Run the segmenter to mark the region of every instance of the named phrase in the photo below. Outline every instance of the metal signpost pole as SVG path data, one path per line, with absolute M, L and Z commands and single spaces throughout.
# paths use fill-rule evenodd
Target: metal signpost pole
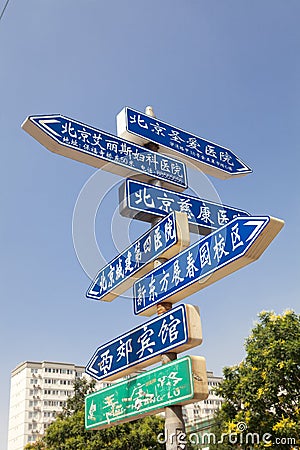
M 185 432 L 185 424 L 183 418 L 182 409 L 182 405 L 173 405 L 175 406 L 165 407 L 165 428 L 166 450 L 176 450 L 180 449 L 183 450 L 182 443 L 180 447 L 178 445 L 178 438 L 181 434 L 183 436 Z M 172 361 L 177 359 L 177 354 L 173 352 L 169 352 L 161 355 L 162 364 L 166 364 Z M 157 314 L 160 315 L 168 311 L 172 308 L 172 303 L 167 302 L 163 303 L 159 303 L 157 306 Z M 155 268 L 164 263 L 167 260 L 164 258 L 159 258 L 154 261 L 154 268 Z M 157 223 L 157 219 L 153 219 L 152 227 Z M 162 186 L 160 181 L 155 180 L 153 184 L 157 185 L 158 182 Z
M 184 449 L 183 444 L 179 447 L 178 442 L 179 435 L 184 436 L 185 430 L 185 424 L 183 418 L 182 409 L 182 405 L 173 405 L 175 406 L 165 407 L 165 428 L 166 450 L 173 450 Z M 177 353 L 172 352 L 161 355 L 162 364 L 166 364 L 176 359 L 177 359 Z M 172 308 L 172 303 L 163 303 L 157 305 L 157 314 L 160 315 L 166 312 Z M 158 265 L 162 263 L 158 261 Z
M 178 436 L 184 436 L 185 430 L 185 424 L 183 418 L 182 409 L 182 405 L 173 405 L 165 408 L 165 430 L 166 450 L 177 450 L 179 449 L 184 450 L 184 447 L 178 445 Z M 177 359 L 177 354 L 173 352 L 161 354 L 161 360 L 162 364 L 166 364 Z M 165 302 L 157 305 L 157 314 L 160 315 L 168 311 L 172 308 L 172 303 Z M 150 150 L 157 152 L 158 148 L 157 144 L 150 142 L 144 145 L 144 146 Z M 159 180 L 153 179 L 148 183 L 158 187 L 163 187 L 163 183 Z M 159 258 L 154 261 L 154 269 L 166 261 L 166 258 Z M 152 117 L 155 117 L 152 107 L 148 106 L 145 110 L 146 114 Z M 153 218 L 151 221 L 151 227 L 155 226 L 158 222 L 160 218 Z

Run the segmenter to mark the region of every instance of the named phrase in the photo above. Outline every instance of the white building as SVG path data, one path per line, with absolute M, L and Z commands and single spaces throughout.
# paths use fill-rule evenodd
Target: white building
M 23 450 L 25 445 L 30 442 L 34 442 L 40 436 L 44 434 L 46 428 L 54 419 L 56 413 L 61 411 L 66 404 L 67 398 L 73 394 L 73 382 L 76 377 L 82 377 L 86 368 L 82 366 L 77 366 L 73 364 L 43 361 L 44 362 L 33 362 L 27 361 L 20 364 L 12 371 L 11 378 L 8 442 L 8 450 Z
M 183 415 L 186 425 L 191 426 L 203 419 L 208 419 L 213 417 L 215 411 L 219 409 L 222 403 L 223 399 L 215 394 L 214 391 L 218 385 L 222 382 L 222 377 L 218 377 L 214 375 L 212 371 L 207 371 L 208 385 L 209 391 L 209 395 L 207 399 L 202 401 L 187 405 L 183 407 Z

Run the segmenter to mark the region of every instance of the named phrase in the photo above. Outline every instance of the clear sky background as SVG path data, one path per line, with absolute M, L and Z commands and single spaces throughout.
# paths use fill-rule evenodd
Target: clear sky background
M 278 314 L 289 307 L 299 312 L 299 158 L 300 66 L 299 59 L 300 27 L 300 4 L 298 0 L 279 1 L 273 0 L 242 2 L 238 0 L 217 1 L 191 0 L 140 1 L 64 0 L 11 0 L 0 23 L 0 59 L 1 213 L 1 318 L 0 337 L 1 355 L 0 378 L 0 450 L 6 450 L 10 371 L 23 360 L 51 360 L 86 364 L 97 346 L 143 322 L 144 318 L 133 316 L 131 298 L 120 298 L 109 304 L 85 300 L 85 293 L 90 281 L 77 259 L 72 240 L 72 214 L 79 193 L 96 169 L 51 153 L 21 129 L 21 124 L 27 115 L 60 113 L 112 133 L 116 132 L 115 116 L 125 105 L 143 111 L 146 105 L 153 105 L 157 118 L 230 148 L 253 169 L 253 175 L 225 181 L 210 178 L 207 184 L 211 183 L 224 203 L 257 214 L 268 214 L 286 220 L 285 227 L 258 261 L 185 300 L 200 306 L 204 343 L 191 353 L 206 356 L 207 368 L 221 375 L 223 366 L 238 363 L 244 356 L 243 343 L 261 310 L 275 310 Z M 105 174 L 102 181 L 114 187 L 96 219 L 96 234 L 99 246 L 109 260 L 118 254 L 110 237 L 110 222 L 117 213 L 117 185 L 122 178 Z M 124 219 L 118 229 L 134 239 L 150 226 Z M 189 174 L 195 188 L 202 194 L 202 177 L 194 172 Z M 101 176 L 97 178 L 101 192 Z

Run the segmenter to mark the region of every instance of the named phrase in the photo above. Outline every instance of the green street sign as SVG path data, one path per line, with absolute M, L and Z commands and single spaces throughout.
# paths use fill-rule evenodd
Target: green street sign
M 172 362 L 131 378 L 112 385 L 89 395 L 85 399 L 85 425 L 86 429 L 101 429 L 160 412 L 166 407 L 177 404 L 186 404 L 205 399 L 208 397 L 208 390 L 205 360 L 203 357 L 187 356 Z

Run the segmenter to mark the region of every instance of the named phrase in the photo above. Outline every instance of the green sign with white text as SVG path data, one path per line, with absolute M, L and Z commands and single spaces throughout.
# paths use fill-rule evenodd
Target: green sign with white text
M 172 362 L 126 380 L 113 384 L 110 386 L 87 396 L 85 400 L 85 423 L 86 429 L 95 429 L 105 428 L 111 425 L 136 419 L 157 412 L 170 405 L 189 403 L 194 397 L 194 383 L 192 366 L 193 362 L 191 357 L 187 356 Z

